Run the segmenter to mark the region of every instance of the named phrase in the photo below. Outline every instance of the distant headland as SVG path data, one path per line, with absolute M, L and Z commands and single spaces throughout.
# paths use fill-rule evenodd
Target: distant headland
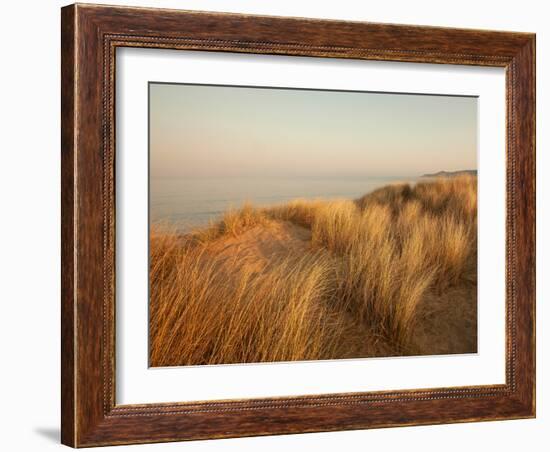
M 460 170 L 458 171 L 450 171 L 452 172 L 444 171 L 440 171 L 436 173 L 423 174 L 421 177 L 425 178 L 446 177 L 453 177 L 457 176 L 468 175 L 477 176 L 477 170 Z

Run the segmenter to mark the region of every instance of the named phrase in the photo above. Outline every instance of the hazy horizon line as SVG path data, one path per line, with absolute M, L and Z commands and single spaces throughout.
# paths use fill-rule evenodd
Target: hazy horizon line
M 151 176 L 150 180 L 171 179 L 226 179 L 249 178 L 279 178 L 283 179 L 288 178 L 323 179 L 341 178 L 346 177 L 357 179 L 362 178 L 382 179 L 387 178 L 412 178 L 421 177 L 427 174 L 443 172 L 449 173 L 460 172 L 466 172 L 477 171 L 477 168 L 463 168 L 459 169 L 449 169 L 427 170 L 420 173 L 410 173 L 392 174 L 388 173 L 382 174 L 339 173 L 309 174 L 302 174 L 298 173 L 292 174 L 266 174 L 248 173 L 228 175 L 196 175 L 174 176 Z

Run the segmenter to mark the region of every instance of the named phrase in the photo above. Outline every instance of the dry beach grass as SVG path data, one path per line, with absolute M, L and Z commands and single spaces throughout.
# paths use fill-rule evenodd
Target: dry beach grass
M 413 186 L 406 184 L 388 186 L 355 200 L 297 200 L 275 207 L 256 207 L 250 204 L 229 212 L 216 224 L 182 235 L 168 225 L 153 225 L 151 232 L 150 280 L 151 288 L 150 319 L 150 361 L 153 366 L 264 362 L 442 353 L 476 352 L 477 178 L 465 175 L 419 182 Z

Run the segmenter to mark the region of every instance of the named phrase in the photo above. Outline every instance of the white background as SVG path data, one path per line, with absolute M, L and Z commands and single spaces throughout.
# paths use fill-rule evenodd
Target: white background
M 59 294 L 60 290 L 59 191 L 59 9 L 63 1 L 7 2 L 3 7 L 2 46 L 1 95 L 2 121 L 2 174 L 0 178 L 3 209 L 0 223 L 2 292 L 2 372 L 0 378 L 1 449 L 12 451 L 40 451 L 60 449 L 59 440 Z M 549 354 L 546 350 L 550 337 L 542 328 L 549 320 L 549 309 L 543 305 L 549 288 L 548 278 L 540 277 L 548 271 L 549 238 L 542 231 L 550 231 L 550 213 L 544 207 L 550 196 L 550 179 L 541 177 L 550 169 L 547 149 L 549 133 L 542 124 L 548 124 L 550 31 L 546 30 L 549 17 L 543 1 L 477 1 L 445 2 L 431 1 L 355 2 L 351 0 L 306 2 L 295 0 L 274 2 L 214 0 L 192 1 L 117 1 L 121 4 L 298 16 L 537 32 L 537 69 L 538 221 L 538 304 L 537 319 L 538 363 L 538 416 L 536 420 L 513 421 L 358 431 L 123 447 L 114 450 L 250 451 L 263 450 L 370 450 L 454 451 L 494 449 L 499 451 L 546 450 L 549 445 L 543 443 L 543 434 L 550 430 L 549 398 L 546 383 Z

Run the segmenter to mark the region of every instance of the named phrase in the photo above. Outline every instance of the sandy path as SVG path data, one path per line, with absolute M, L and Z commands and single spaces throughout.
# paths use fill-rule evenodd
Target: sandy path
M 311 232 L 307 229 L 289 222 L 279 222 L 273 221 L 267 226 L 257 226 L 237 236 L 226 236 L 209 246 L 209 251 L 215 253 L 220 257 L 226 257 L 234 266 L 241 267 L 246 264 L 259 271 L 272 261 L 286 256 L 293 255 L 299 256 L 311 248 L 310 242 Z
M 413 337 L 415 347 L 423 354 L 442 354 L 473 353 L 477 352 L 477 274 L 476 257 L 471 257 L 465 276 L 457 286 L 449 288 L 443 294 L 428 293 L 423 300 L 419 308 L 419 322 Z

